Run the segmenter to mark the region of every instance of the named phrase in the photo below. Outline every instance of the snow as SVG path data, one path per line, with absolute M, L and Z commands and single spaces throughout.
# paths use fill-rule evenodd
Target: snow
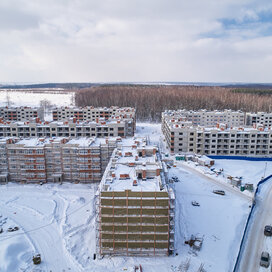
M 159 183 L 157 179 L 149 179 L 146 181 L 138 181 L 137 186 L 133 186 L 133 180 L 131 179 L 127 179 L 129 180 L 118 180 L 114 181 L 114 183 L 110 185 L 110 187 L 109 191 L 122 191 L 126 190 L 137 191 L 160 191 Z
M 30 268 L 28 264 L 32 258 L 31 253 L 34 249 L 31 243 L 26 236 L 17 234 L 23 234 L 23 230 L 18 230 L 14 236 L 9 233 L 10 238 L 9 242 L 1 243 L 1 251 L 6 254 L 0 254 L 0 271 L 21 271 L 18 269 L 26 270 Z M 0 227 L 2 227 L 4 231 L 9 227 L 6 226 L 11 226 L 13 227 L 17 225 L 15 222 L 8 218 L 0 216 Z
M 246 183 L 254 185 L 254 190 L 255 190 L 259 181 L 264 177 L 268 176 L 272 174 L 272 161 L 254 161 L 240 160 L 218 159 L 214 159 L 215 163 L 212 167 L 216 171 L 214 172 L 210 171 L 208 168 L 197 164 L 191 161 L 185 162 L 177 162 L 177 164 L 182 164 L 187 166 L 199 172 L 204 174 L 210 178 L 225 185 L 228 185 L 233 188 L 234 187 L 230 184 L 229 175 L 235 179 L 235 177 L 241 178 L 242 186 L 246 184 Z M 254 192 L 244 191 L 243 194 L 249 195 L 253 198 Z M 220 169 L 224 169 L 222 173 L 218 173 Z
M 9 101 L 10 100 L 12 106 L 20 106 L 39 107 L 40 105 L 40 101 L 45 100 L 49 101 L 52 105 L 62 106 L 66 106 L 73 105 L 73 101 L 74 93 L 72 92 L 67 92 L 57 91 L 51 92 L 47 91 L 41 92 L 43 91 L 35 92 L 30 92 L 19 90 L 11 90 L 7 91 L 5 90 L 1 90 L 0 93 L 0 106 L 6 106 L 7 104 L 7 97 Z
M 225 182 L 220 175 L 217 177 L 201 173 L 202 166 L 193 166 L 189 164 L 177 163 L 177 167 L 169 168 L 169 175 L 178 177 L 180 181 L 172 184 L 176 194 L 176 209 L 175 238 L 176 256 L 155 258 L 109 257 L 93 260 L 93 255 L 96 251 L 95 238 L 95 216 L 94 197 L 96 190 L 95 185 L 69 184 L 58 185 L 54 184 L 36 185 L 9 184 L 0 186 L 0 221 L 7 216 L 7 221 L 3 226 L 4 232 L 0 234 L 0 271 L 83 271 L 129 271 L 136 265 L 141 264 L 144 271 L 155 272 L 181 271 L 181 267 L 188 259 L 190 263 L 189 271 L 196 271 L 202 263 L 208 272 L 231 271 L 237 255 L 243 231 L 250 208 L 251 202 L 247 196 L 237 192 L 230 186 L 222 187 Z M 243 176 L 243 182 L 256 184 L 264 174 L 265 162 L 259 162 L 228 160 L 215 160 L 215 169 L 224 168 L 224 173 L 234 176 Z M 162 151 L 167 152 L 160 129 L 160 124 L 144 124 L 137 124 L 136 135 L 148 137 L 151 144 L 158 144 Z M 184 244 L 185 240 L 190 238 L 192 234 L 204 238 L 202 249 L 194 252 L 189 246 Z M 32 256 L 37 253 L 41 253 L 42 263 L 36 267 L 32 264 Z M 214 189 L 223 189 L 227 192 L 225 196 L 216 195 L 212 193 Z M 8 226 L 20 226 L 18 232 L 7 232 Z M 266 177 L 271 169 L 271 162 L 267 162 Z M 199 201 L 200 207 L 191 206 L 192 201 Z M 211 182 L 211 178 L 218 181 L 218 183 Z
M 215 167 L 219 169 L 223 168 L 225 173 L 227 174 L 228 173 L 235 177 L 235 176 L 239 177 L 243 177 L 242 181 L 244 182 L 242 183 L 252 183 L 255 185 L 255 189 L 257 184 L 261 179 L 262 177 L 271 175 L 272 173 L 272 161 L 256 161 L 234 160 L 223 160 L 225 159 L 219 160 L 215 160 Z
M 182 181 L 175 183 L 176 199 L 176 225 L 176 238 L 178 242 L 176 244 L 178 252 L 186 255 L 191 258 L 191 263 L 197 263 L 201 262 L 205 264 L 204 267 L 209 271 L 230 271 L 237 255 L 242 232 L 248 215 L 250 202 L 241 198 L 229 191 L 225 196 L 216 195 L 211 192 L 216 189 L 222 189 L 214 184 L 210 183 L 208 179 L 204 177 L 200 178 L 198 174 L 189 171 L 181 166 L 176 168 L 171 168 L 169 172 L 171 176 L 176 176 Z M 204 236 L 203 248 L 196 255 L 184 243 L 185 239 L 189 239 L 192 234 L 195 235 Z M 198 201 L 201 207 L 195 207 L 191 205 L 191 201 Z
M 37 185 L 31 185 L 9 184 L 0 186 L 0 209 L 3 216 L 13 220 L 19 226 L 21 231 L 35 230 L 18 237 L 25 239 L 24 246 L 17 248 L 16 256 L 25 256 L 18 261 L 18 268 L 28 271 L 32 271 L 31 258 L 35 252 L 41 253 L 43 263 L 38 267 L 46 271 L 57 269 L 57 271 L 93 271 L 120 271 L 120 268 L 126 268 L 141 263 L 145 271 L 178 271 L 178 266 L 188 258 L 191 258 L 191 269 L 197 269 L 202 262 L 209 271 L 225 271 L 224 268 L 232 264 L 237 252 L 240 236 L 249 210 L 247 201 L 238 197 L 230 192 L 223 196 L 214 195 L 211 190 L 219 188 L 207 180 L 182 168 L 171 168 L 169 174 L 178 176 L 182 181 L 175 184 L 177 200 L 176 221 L 176 245 L 178 256 L 161 258 L 134 258 L 118 257 L 112 258 L 106 257 L 101 260 L 93 260 L 92 257 L 95 252 L 94 210 L 93 203 L 95 189 L 90 185 L 65 184 L 61 185 L 48 184 L 43 186 Z M 7 266 L 8 261 L 5 256 L 9 253 L 7 249 L 14 245 L 14 239 L 5 240 L 7 233 L 6 231 L 0 235 L 1 248 L 0 255 L 0 270 Z M 203 247 L 199 253 L 192 252 L 184 242 L 191 234 L 204 235 Z M 200 207 L 194 207 L 190 204 L 194 199 L 200 203 Z M 8 235 L 16 235 L 15 231 Z
M 94 245 L 90 240 L 89 232 L 93 227 L 94 215 L 93 202 L 94 190 L 91 186 L 75 185 L 32 185 L 8 184 L 0 187 L 0 208 L 2 216 L 12 220 L 21 229 L 17 232 L 6 232 L 6 230 L 11 224 L 8 220 L 4 227 L 4 231 L 0 236 L 1 247 L 0 256 L 0 271 L 32 271 L 33 267 L 31 258 L 37 252 L 41 254 L 42 260 L 42 264 L 38 267 L 44 271 L 69 271 L 83 271 L 77 267 L 84 263 L 94 250 Z M 7 269 L 14 261 L 17 257 L 16 263 L 17 267 L 15 270 Z M 16 250 L 10 254 L 10 249 L 16 246 Z M 87 242 L 81 246 L 81 239 Z M 80 263 L 76 260 L 80 257 Z

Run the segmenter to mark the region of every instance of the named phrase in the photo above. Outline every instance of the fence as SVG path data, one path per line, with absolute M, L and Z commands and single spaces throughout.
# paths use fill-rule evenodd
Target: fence
M 214 159 L 222 159 L 235 160 L 239 160 L 256 161 L 272 161 L 272 160 L 271 156 L 270 158 L 262 157 L 253 157 L 237 156 L 212 156 L 208 155 L 209 158 Z
M 240 245 L 239 250 L 233 271 L 234 272 L 240 272 L 236 269 L 238 269 L 242 252 L 245 240 L 245 238 L 248 228 L 255 206 L 255 201 L 253 201 L 253 206 L 252 204 L 251 210 L 247 219 L 247 220 L 243 235 Z M 272 175 L 270 175 L 258 182 L 256 192 L 255 190 L 254 200 L 256 199 L 256 195 L 258 194 L 260 186 L 267 181 L 272 178 Z

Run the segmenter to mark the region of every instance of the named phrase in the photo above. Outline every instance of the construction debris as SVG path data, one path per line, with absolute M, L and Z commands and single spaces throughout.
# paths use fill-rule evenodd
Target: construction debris
M 187 244 L 194 249 L 200 251 L 201 248 L 203 243 L 203 237 L 197 237 L 193 235 L 192 234 L 190 240 L 185 241 L 185 244 Z
M 37 265 L 41 263 L 41 258 L 40 254 L 38 254 L 34 256 L 33 257 L 32 259 L 34 264 Z

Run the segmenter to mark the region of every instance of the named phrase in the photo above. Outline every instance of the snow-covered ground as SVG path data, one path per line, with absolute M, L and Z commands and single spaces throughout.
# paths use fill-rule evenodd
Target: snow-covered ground
M 63 185 L 29 185 L 9 184 L 0 187 L 0 212 L 3 218 L 8 218 L 7 222 L 2 226 L 4 231 L 0 236 L 0 242 L 1 246 L 0 255 L 0 271 L 33 271 L 32 256 L 36 253 L 40 253 L 42 257 L 42 264 L 38 267 L 44 271 L 84 271 L 82 268 L 86 263 L 95 250 L 94 235 L 94 210 L 93 205 L 94 191 L 94 187 L 73 184 Z M 19 231 L 11 232 L 7 232 L 7 227 L 19 226 Z
M 66 184 L 62 185 L 26 185 L 8 184 L 0 187 L 0 208 L 2 216 L 9 219 L 3 226 L 4 231 L 0 236 L 1 249 L 0 254 L 0 271 L 33 271 L 32 258 L 35 253 L 40 253 L 44 262 L 38 267 L 44 271 L 119 271 L 125 268 L 133 267 L 133 265 L 142 264 L 144 271 L 178 271 L 177 267 L 189 257 L 191 261 L 191 271 L 195 271 L 202 263 L 211 271 L 224 271 L 224 267 L 229 267 L 236 256 L 241 232 L 249 209 L 247 201 L 229 193 L 224 197 L 212 194 L 212 190 L 219 187 L 212 184 L 207 180 L 180 168 L 171 170 L 169 174 L 178 176 L 182 181 L 174 184 L 177 196 L 176 229 L 176 251 L 179 256 L 160 258 L 110 258 L 106 257 L 101 260 L 93 260 L 95 248 L 94 209 L 93 205 L 94 191 L 93 187 L 89 185 Z M 184 242 L 192 234 L 198 234 L 205 237 L 202 250 L 198 253 L 192 251 Z M 16 232 L 7 232 L 7 227 L 19 226 L 20 230 Z M 200 207 L 194 207 L 190 204 L 192 200 L 196 200 L 200 203 Z
M 92 260 L 95 252 L 95 217 L 94 200 L 95 186 L 91 185 L 69 184 L 57 185 L 53 184 L 35 185 L 8 184 L 0 186 L 0 212 L 2 223 L 6 221 L 3 225 L 4 232 L 0 234 L 0 271 L 66 271 L 130 271 L 134 265 L 142 265 L 144 271 L 152 272 L 181 271 L 181 267 L 188 261 L 190 265 L 188 271 L 196 271 L 202 263 L 207 271 L 212 272 L 231 271 L 236 258 L 251 203 L 248 198 L 227 188 L 225 196 L 216 195 L 211 192 L 215 189 L 221 189 L 221 185 L 211 182 L 210 178 L 182 164 L 179 164 L 169 170 L 169 175 L 178 177 L 181 182 L 173 183 L 176 193 L 176 219 L 175 238 L 176 256 L 160 258 L 105 257 L 101 259 Z M 264 163 L 218 160 L 215 164 L 216 169 L 223 167 L 225 171 L 249 180 L 258 180 L 264 169 Z M 137 124 L 137 135 L 148 135 L 151 143 L 159 144 L 164 151 L 164 142 L 160 130 L 160 124 Z M 192 251 L 189 246 L 183 243 L 193 234 L 204 238 L 203 246 L 200 252 Z M 36 267 L 32 263 L 32 256 L 36 253 L 40 253 L 42 257 L 42 264 Z M 7 227 L 19 226 L 20 230 L 13 232 L 7 232 Z M 199 201 L 200 207 L 191 206 L 191 201 Z
M 6 106 L 8 102 L 7 100 L 9 100 L 10 104 L 13 106 L 26 106 L 39 107 L 40 105 L 40 101 L 45 100 L 49 101 L 52 105 L 61 106 L 68 106 L 73 104 L 73 99 L 74 93 L 72 92 L 66 92 L 56 91 L 48 92 L 50 91 L 42 92 L 25 92 L 21 90 L 0 90 L 0 106 Z

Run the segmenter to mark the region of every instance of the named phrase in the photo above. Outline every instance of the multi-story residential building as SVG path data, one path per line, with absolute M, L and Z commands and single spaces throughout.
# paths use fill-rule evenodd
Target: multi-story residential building
M 88 183 L 100 181 L 106 167 L 113 151 L 116 147 L 116 143 L 121 141 L 121 137 L 100 139 L 95 137 L 87 138 L 76 138 L 72 139 L 61 137 L 59 138 L 31 138 L 22 140 L 15 138 L 1 139 L 0 144 L 0 175 L 1 181 L 30 182 L 63 182 L 61 181 Z
M 54 122 L 55 121 L 60 121 L 67 120 L 70 118 L 76 118 L 76 120 L 83 121 L 94 121 L 98 118 L 103 118 L 106 120 L 110 119 L 112 117 L 119 117 L 119 119 L 132 119 L 134 123 L 135 121 L 135 109 L 130 107 L 124 107 L 118 108 L 120 107 L 113 106 L 109 108 L 105 107 L 100 107 L 96 108 L 92 106 L 88 106 L 84 107 L 79 107 L 81 108 L 73 107 L 61 107 L 53 109 L 52 114 Z
M 9 177 L 8 163 L 7 150 L 7 144 L 13 143 L 16 139 L 8 138 L 1 138 L 0 141 L 0 182 L 7 182 Z
M 178 119 L 178 118 L 192 122 L 193 125 L 198 125 L 207 127 L 211 127 L 215 126 L 219 123 L 224 123 L 230 126 L 241 126 L 245 125 L 245 113 L 241 111 L 234 111 L 230 110 L 218 111 L 217 110 L 213 111 L 204 110 L 194 111 L 188 111 L 184 109 L 182 110 L 169 110 L 162 113 L 162 123 L 166 122 L 172 119 Z
M 134 125 L 132 121 L 128 120 L 119 120 L 119 118 L 112 117 L 107 121 L 102 118 L 97 118 L 96 121 L 84 122 L 80 122 L 75 119 L 67 121 L 61 122 L 41 122 L 37 117 L 36 122 L 5 122 L 0 120 L 0 137 L 20 137 L 24 138 L 31 137 L 125 137 L 134 135 Z
M 0 107 L 0 119 L 4 120 L 13 121 L 24 121 L 31 120 L 31 119 L 39 117 L 38 110 L 37 108 L 27 107 Z
M 99 186 L 99 191 L 97 195 L 97 216 L 96 220 L 97 226 L 97 253 L 101 255 L 153 256 L 161 256 L 171 254 L 174 248 L 174 215 L 175 199 L 174 192 L 165 184 L 165 177 L 162 164 L 157 155 L 157 148 L 154 146 L 148 146 L 142 139 L 136 139 L 129 144 L 125 142 L 117 147 L 114 151 Z
M 224 124 L 219 124 L 215 127 L 211 128 L 198 126 L 193 126 L 192 123 L 172 119 L 164 124 L 162 128 L 171 153 L 193 153 L 209 155 L 249 156 L 256 157 L 272 157 L 272 130 L 261 125 L 255 125 L 252 127 L 229 127 Z
M 246 113 L 246 124 L 249 125 L 258 124 L 262 124 L 266 126 L 267 127 L 272 127 L 272 113 L 262 112 L 258 112 L 256 113 Z

